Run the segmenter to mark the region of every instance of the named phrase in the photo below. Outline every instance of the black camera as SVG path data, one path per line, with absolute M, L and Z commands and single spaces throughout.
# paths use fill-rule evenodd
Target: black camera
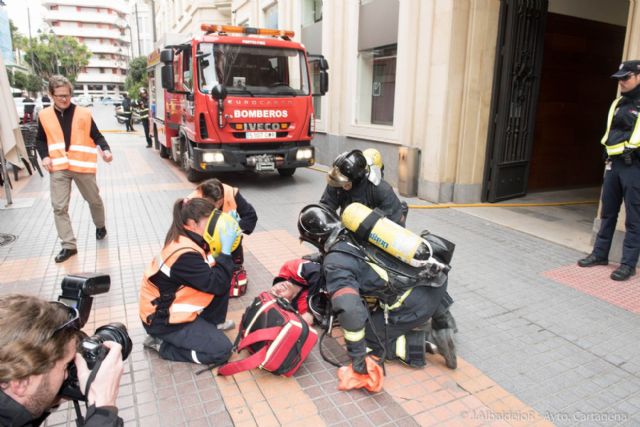
M 94 295 L 106 293 L 110 287 L 110 275 L 96 273 L 83 273 L 74 275 L 65 276 L 62 281 L 62 293 L 57 300 L 78 311 L 78 325 L 81 329 L 86 323 L 89 317 Z M 125 324 L 115 322 L 99 327 L 91 337 L 84 336 L 78 345 L 78 351 L 86 362 L 89 369 L 93 369 L 97 364 L 105 358 L 109 350 L 102 344 L 106 341 L 114 341 L 122 346 L 122 357 L 125 361 L 132 349 L 132 342 L 127 332 Z M 73 362 L 68 369 L 68 376 L 61 388 L 59 395 L 75 400 L 86 401 L 86 397 L 80 389 L 78 381 L 76 366 Z

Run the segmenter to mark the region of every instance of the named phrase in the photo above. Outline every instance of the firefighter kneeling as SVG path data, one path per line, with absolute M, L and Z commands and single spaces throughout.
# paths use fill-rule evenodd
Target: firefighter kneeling
M 421 267 L 413 267 L 366 241 L 368 236 L 382 216 L 374 211 L 365 219 L 357 233 L 346 229 L 338 216 L 324 205 L 308 205 L 301 211 L 298 221 L 298 227 L 301 239 L 315 245 L 322 254 L 322 265 L 333 313 L 338 319 L 343 330 L 347 350 L 352 366 L 339 369 L 340 389 L 365 388 L 371 391 L 379 391 L 382 387 L 382 371 L 378 360 L 395 359 L 414 367 L 425 367 L 425 353 L 427 337 L 425 330 L 426 323 L 432 318 L 433 338 L 450 369 L 456 367 L 455 347 L 453 341 L 454 321 L 448 309 L 452 301 L 447 292 L 447 273 L 454 246 L 436 236 L 424 239 L 430 251 L 429 262 Z M 369 302 L 369 306 L 363 301 L 363 297 Z M 385 242 L 392 246 L 395 242 Z

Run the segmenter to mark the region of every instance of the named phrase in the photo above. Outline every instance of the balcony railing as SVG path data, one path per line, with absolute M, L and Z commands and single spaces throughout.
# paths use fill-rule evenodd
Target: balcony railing
M 56 35 L 88 38 L 107 39 L 114 39 L 122 42 L 126 42 L 125 36 L 121 35 L 119 30 L 99 28 L 92 28 L 69 26 L 58 26 L 53 28 Z
M 126 21 L 122 19 L 116 14 L 112 14 L 92 12 L 76 12 L 68 10 L 54 10 L 52 11 L 47 11 L 45 17 L 45 21 L 49 22 L 56 21 L 82 22 L 85 23 L 101 23 L 115 25 L 121 28 L 126 28 Z
M 48 7 L 52 5 L 91 7 L 99 8 L 106 13 L 106 9 L 111 9 L 124 14 L 129 13 L 129 6 L 122 0 L 109 0 L 106 6 L 104 0 L 42 0 L 42 6 Z
M 114 46 L 110 44 L 104 43 L 106 44 L 94 43 L 84 43 L 89 50 L 91 52 L 95 54 L 102 54 L 100 53 L 109 54 L 118 54 L 127 56 L 128 52 L 128 46 Z

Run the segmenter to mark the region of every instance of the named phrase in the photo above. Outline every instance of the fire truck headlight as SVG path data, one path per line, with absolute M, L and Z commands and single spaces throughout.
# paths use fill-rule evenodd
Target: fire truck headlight
M 202 161 L 206 163 L 224 163 L 224 157 L 223 153 L 219 152 L 207 152 L 202 154 Z
M 306 147 L 304 148 L 299 148 L 296 153 L 296 160 L 298 161 L 311 159 L 313 156 L 313 151 L 310 147 Z

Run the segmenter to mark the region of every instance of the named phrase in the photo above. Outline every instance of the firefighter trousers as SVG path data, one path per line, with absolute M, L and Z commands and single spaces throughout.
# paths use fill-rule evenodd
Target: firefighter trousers
M 412 291 L 399 307 L 388 311 L 388 323 L 386 332 L 387 352 L 386 357 L 390 359 L 394 358 L 394 351 L 397 339 L 413 329 L 423 327 L 445 300 L 445 304 L 450 305 L 450 297 L 447 293 L 447 282 L 440 287 L 433 287 L 421 286 L 413 288 Z M 366 323 L 365 336 L 366 343 L 374 355 L 381 356 L 383 352 L 381 344 L 385 339 L 385 332 L 384 311 L 379 308 L 371 314 L 371 321 Z

